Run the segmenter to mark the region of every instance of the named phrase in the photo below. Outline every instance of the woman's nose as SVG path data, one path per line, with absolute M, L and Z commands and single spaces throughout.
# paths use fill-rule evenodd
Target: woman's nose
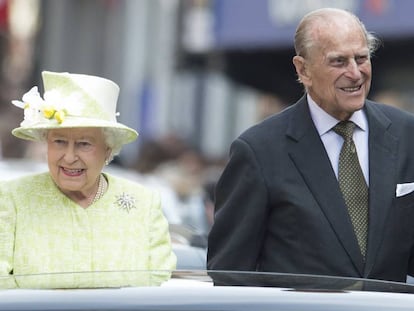
M 65 151 L 65 158 L 66 162 L 71 163 L 72 163 L 79 159 L 78 155 L 77 154 L 76 150 L 73 145 L 69 144 L 68 145 Z

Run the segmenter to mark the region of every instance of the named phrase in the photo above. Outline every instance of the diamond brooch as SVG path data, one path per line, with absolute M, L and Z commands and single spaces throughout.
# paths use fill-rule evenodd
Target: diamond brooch
M 118 195 L 115 203 L 120 208 L 128 212 L 128 214 L 130 210 L 137 207 L 135 205 L 136 201 L 134 197 L 126 193 L 122 193 L 121 195 Z

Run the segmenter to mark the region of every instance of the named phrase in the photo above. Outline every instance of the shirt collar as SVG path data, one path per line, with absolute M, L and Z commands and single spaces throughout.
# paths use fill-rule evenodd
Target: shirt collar
M 311 98 L 309 94 L 307 94 L 307 99 L 310 112 L 312 118 L 316 128 L 320 136 L 321 136 L 330 131 L 340 120 L 338 120 L 329 114 L 325 111 Z M 363 131 L 367 131 L 368 125 L 367 119 L 364 111 L 362 109 L 353 113 L 353 114 L 349 120 L 353 122 Z

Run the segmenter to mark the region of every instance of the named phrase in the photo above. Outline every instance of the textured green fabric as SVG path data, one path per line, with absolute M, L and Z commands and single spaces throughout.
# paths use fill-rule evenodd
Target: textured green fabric
M 355 125 L 352 121 L 341 121 L 334 127 L 334 131 L 344 138 L 344 142 L 340 153 L 339 162 L 338 178 L 341 191 L 345 200 L 348 210 L 361 251 L 362 255 L 365 256 L 366 250 L 368 226 L 368 188 L 360 166 L 356 149 L 352 138 Z
M 99 275 L 69 274 L 64 277 L 51 275 L 47 277 L 18 277 L 18 275 L 90 271 L 141 270 L 174 270 L 176 263 L 176 258 L 172 251 L 167 221 L 162 213 L 159 196 L 154 192 L 138 184 L 106 174 L 108 181 L 108 189 L 102 198 L 86 209 L 79 206 L 59 191 L 48 172 L 7 182 L 0 183 L 0 276 L 14 274 L 17 287 L 32 288 L 57 287 L 62 288 L 157 285 L 169 277 L 169 273 L 149 273 L 143 272 Z
M 45 90 L 51 91 L 52 90 L 56 90 L 62 94 L 62 96 L 69 98 L 71 96 L 77 101 L 73 102 L 73 112 L 70 107 L 66 107 L 70 116 L 81 116 L 85 118 L 99 119 L 111 121 L 111 116 L 102 108 L 100 103 L 99 103 L 86 92 L 83 90 L 83 86 L 76 83 L 69 74 L 56 73 L 47 71 L 42 73 L 42 76 Z M 95 82 L 95 77 L 84 76 L 86 79 L 90 78 L 91 83 Z

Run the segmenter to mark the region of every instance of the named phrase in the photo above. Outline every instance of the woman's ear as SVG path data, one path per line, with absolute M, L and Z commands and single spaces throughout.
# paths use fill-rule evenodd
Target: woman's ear
M 297 75 L 298 75 L 298 79 L 305 87 L 310 85 L 311 79 L 311 78 L 308 71 L 306 60 L 301 56 L 297 55 L 293 57 L 293 63 L 295 67 Z

